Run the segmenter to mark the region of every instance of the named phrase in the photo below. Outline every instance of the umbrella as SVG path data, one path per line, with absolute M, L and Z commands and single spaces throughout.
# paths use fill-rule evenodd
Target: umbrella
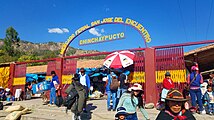
M 109 68 L 120 68 L 124 67 L 124 68 L 129 66 L 133 64 L 133 60 L 135 55 L 134 53 L 126 50 L 126 51 L 115 52 L 110 54 L 105 58 L 104 63 L 103 65 Z

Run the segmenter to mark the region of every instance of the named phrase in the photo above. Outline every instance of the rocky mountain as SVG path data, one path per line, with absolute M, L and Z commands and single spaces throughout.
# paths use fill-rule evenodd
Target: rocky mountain
M 27 41 L 22 40 L 19 42 L 19 46 L 15 48 L 17 49 L 21 52 L 27 53 L 25 52 L 32 53 L 41 53 L 41 54 L 48 51 L 53 51 L 59 53 L 61 49 L 63 43 L 50 42 L 46 43 L 34 43 Z M 69 47 L 66 53 L 67 57 L 69 55 L 77 55 L 89 53 L 96 53 L 100 51 L 94 50 L 85 50 L 74 48 L 69 46 Z M 4 43 L 2 39 L 0 39 L 0 46 L 1 48 Z

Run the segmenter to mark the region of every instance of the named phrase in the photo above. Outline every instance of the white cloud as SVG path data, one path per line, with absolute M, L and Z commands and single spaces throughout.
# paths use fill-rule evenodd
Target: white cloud
M 51 33 L 55 33 L 59 34 L 68 33 L 70 31 L 66 28 L 61 28 L 63 29 L 57 28 L 48 28 L 48 32 Z
M 68 33 L 69 33 L 69 30 L 66 28 L 62 28 L 63 32 Z
M 90 33 L 96 36 L 101 36 L 102 34 L 98 32 L 100 30 L 98 29 L 92 28 L 89 30 L 89 34 Z

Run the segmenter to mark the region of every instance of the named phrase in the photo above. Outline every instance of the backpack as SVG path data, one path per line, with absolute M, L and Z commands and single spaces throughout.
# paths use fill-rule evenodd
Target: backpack
M 119 85 L 118 78 L 117 80 L 116 76 L 112 76 L 112 78 L 111 76 L 112 80 L 110 84 L 110 89 L 113 90 L 117 90 Z

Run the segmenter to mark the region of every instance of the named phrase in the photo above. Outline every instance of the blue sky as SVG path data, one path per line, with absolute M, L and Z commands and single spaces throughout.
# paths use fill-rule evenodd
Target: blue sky
M 130 18 L 142 24 L 148 31 L 152 39 L 148 46 L 155 46 L 172 44 L 205 40 L 214 40 L 214 8 L 211 9 L 212 0 L 131 0 L 59 0 L 0 0 L 0 38 L 4 38 L 6 29 L 11 26 L 15 28 L 22 40 L 38 43 L 51 42 L 49 41 L 60 42 L 65 42 L 71 34 L 72 34 L 79 28 L 96 20 L 102 20 L 103 18 L 114 17 Z M 70 46 L 81 49 L 107 51 L 126 49 L 142 47 L 145 47 L 144 41 L 139 33 L 131 27 L 117 24 L 111 24 L 109 25 L 103 25 L 96 27 L 93 32 L 86 31 L 77 37 L 70 45 Z M 126 38 L 124 39 L 114 41 L 82 46 L 79 46 L 79 40 L 92 38 L 95 37 L 110 34 L 124 32 Z M 193 48 L 187 47 L 187 51 Z

